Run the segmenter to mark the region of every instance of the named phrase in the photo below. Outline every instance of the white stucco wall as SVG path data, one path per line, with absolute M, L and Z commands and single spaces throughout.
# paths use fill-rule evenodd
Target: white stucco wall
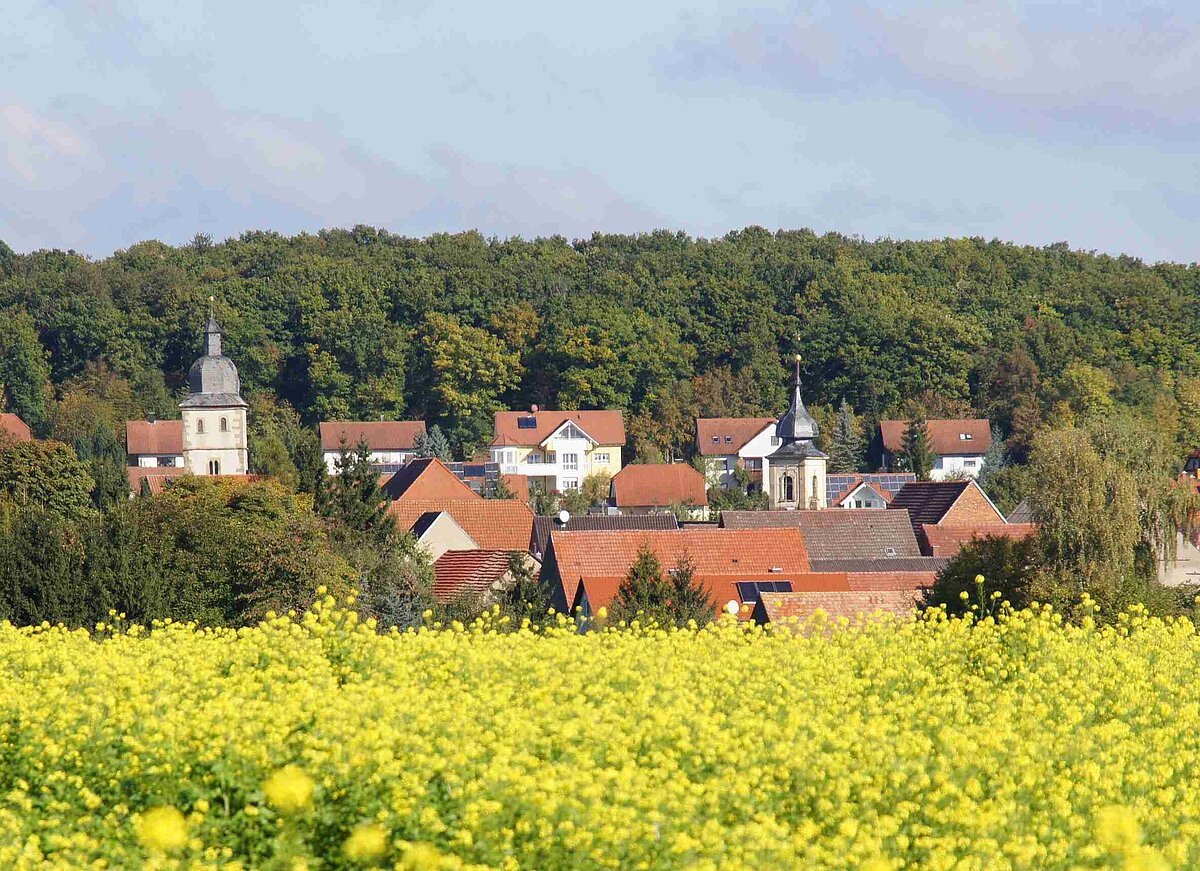
M 402 465 L 410 461 L 414 456 L 413 451 L 373 451 L 370 456 L 370 463 L 381 465 Z M 340 449 L 331 451 L 327 450 L 323 454 L 325 463 L 329 474 L 337 474 L 336 462 L 340 456 Z
M 977 476 L 983 462 L 983 456 L 977 455 L 946 455 L 937 458 L 931 471 L 930 476 L 932 480 L 943 480 L 952 476 L 960 477 L 964 476 L 973 478 Z
M 181 413 L 183 424 L 184 465 L 194 475 L 209 475 L 209 461 L 216 460 L 219 464 L 219 474 L 248 474 L 248 463 L 246 409 L 242 408 L 182 408 Z M 220 425 L 223 418 L 227 421 L 227 427 L 223 432 Z M 201 420 L 204 432 L 199 432 Z

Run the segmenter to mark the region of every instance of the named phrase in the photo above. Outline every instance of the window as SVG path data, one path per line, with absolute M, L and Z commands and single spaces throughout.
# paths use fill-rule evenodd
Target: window
M 228 422 L 227 418 L 223 417 L 220 420 L 220 432 L 228 432 Z
M 579 483 L 578 479 L 571 478 L 562 480 L 562 489 L 565 491 L 579 490 Z
M 795 486 L 793 477 L 789 474 L 782 477 L 782 488 L 783 492 L 782 501 L 787 502 L 795 501 Z
M 724 438 L 725 444 L 731 444 L 732 442 L 732 437 L 728 435 L 727 434 Z
M 959 437 L 961 441 L 966 441 L 973 440 L 973 434 L 969 433 L 960 433 Z
M 773 446 L 780 446 L 782 443 L 781 437 L 773 435 L 770 439 L 770 444 Z
M 582 440 L 587 439 L 587 436 L 577 427 L 573 424 L 569 424 L 561 431 L 561 437 L 565 439 Z
M 565 470 L 578 470 L 578 453 L 562 453 L 562 463 Z
M 715 446 L 720 444 L 720 437 L 715 435 L 712 438 L 712 442 Z
M 204 423 L 203 419 L 197 419 L 197 425 L 196 430 L 198 434 L 204 434 Z
M 534 452 L 529 454 L 526 459 L 526 462 L 536 464 L 541 464 L 543 461 L 543 454 Z
M 610 461 L 610 457 L 609 453 L 593 453 L 592 458 L 593 462 L 599 464 L 608 464 Z
M 158 458 L 158 467 L 175 467 L 175 456 L 163 456 Z
M 213 459 L 208 462 L 208 473 L 211 475 L 220 475 L 220 465 L 219 460 Z
M 811 507 L 815 508 L 819 505 L 818 494 L 818 476 L 813 475 L 811 481 L 811 492 L 810 499 Z
M 744 468 L 749 471 L 761 471 L 762 467 L 762 462 L 761 458 L 743 458 L 742 463 Z
M 977 465 L 977 461 L 973 459 L 964 460 L 963 464 L 965 468 L 973 468 Z

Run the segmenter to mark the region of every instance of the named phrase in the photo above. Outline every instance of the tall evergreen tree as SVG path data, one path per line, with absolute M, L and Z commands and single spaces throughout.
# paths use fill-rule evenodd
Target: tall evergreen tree
M 641 615 L 642 620 L 656 620 L 662 624 L 670 619 L 668 606 L 672 596 L 672 585 L 665 579 L 660 561 L 648 544 L 643 544 L 627 575 L 618 588 L 611 610 L 613 620 L 631 620 Z
M 74 445 L 78 458 L 88 464 L 94 484 L 91 494 L 93 504 L 99 509 L 106 510 L 129 496 L 130 488 L 126 467 L 126 452 L 109 423 L 103 419 L 95 419 L 91 433 L 75 440 Z
M 356 449 L 352 452 L 343 437 L 338 457 L 335 461 L 335 474 L 326 478 L 315 495 L 314 502 L 319 513 L 339 523 L 349 532 L 372 532 L 385 536 L 394 531 L 395 523 L 388 511 L 389 502 L 379 485 L 379 475 L 371 466 L 371 449 L 365 440 L 360 441 Z
M 1005 444 L 998 426 L 993 426 L 991 430 L 991 439 L 989 447 L 984 456 L 982 464 L 977 477 L 978 483 L 985 488 L 994 475 L 1007 466 L 1005 451 Z
M 414 451 L 416 456 L 420 458 L 436 458 L 444 462 L 450 462 L 452 458 L 452 450 L 449 442 L 441 429 L 437 424 L 433 424 L 426 433 L 419 434 L 414 440 Z
M 708 591 L 695 577 L 695 564 L 689 553 L 685 553 L 671 572 L 671 590 L 670 613 L 677 625 L 685 625 L 691 620 L 701 627 L 714 619 L 716 607 Z
M 860 422 L 847 401 L 843 398 L 839 407 L 835 424 L 830 438 L 829 461 L 829 472 L 844 473 L 861 471 L 865 462 L 865 446 Z
M 929 480 L 935 459 L 932 448 L 928 425 L 924 412 L 920 411 L 908 423 L 902 445 L 902 452 L 909 470 L 917 476 L 918 480 L 925 481 Z

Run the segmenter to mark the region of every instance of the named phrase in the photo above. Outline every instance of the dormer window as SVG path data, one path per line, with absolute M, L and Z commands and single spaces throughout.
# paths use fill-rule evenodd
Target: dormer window
M 732 442 L 732 437 L 728 435 L 727 434 L 724 438 L 726 444 L 731 444 Z
M 720 444 L 720 437 L 718 436 L 713 436 L 712 438 L 712 442 L 715 446 Z
M 969 433 L 960 433 L 959 437 L 961 441 L 973 440 L 973 434 Z

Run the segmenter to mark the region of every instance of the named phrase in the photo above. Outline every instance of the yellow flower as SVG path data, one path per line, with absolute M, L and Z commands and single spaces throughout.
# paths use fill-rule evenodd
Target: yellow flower
M 415 843 L 407 846 L 399 867 L 405 871 L 436 871 L 446 865 L 445 858 L 434 846 L 423 843 Z
M 263 784 L 263 791 L 269 804 L 282 814 L 294 814 L 306 810 L 311 804 L 314 787 L 314 782 L 303 770 L 293 765 L 288 765 L 272 774 Z
M 343 851 L 349 859 L 362 862 L 370 861 L 380 858 L 386 853 L 388 846 L 388 831 L 377 823 L 362 823 L 357 825 L 343 844 Z
M 149 809 L 139 816 L 135 825 L 136 833 L 139 840 L 148 849 L 166 852 L 183 847 L 187 842 L 187 826 L 183 814 L 172 806 L 157 806 Z
M 1095 816 L 1095 835 L 1097 843 L 1108 851 L 1114 853 L 1124 853 L 1130 851 L 1140 843 L 1142 832 L 1133 812 L 1129 808 L 1118 806 L 1109 806 L 1100 809 Z

